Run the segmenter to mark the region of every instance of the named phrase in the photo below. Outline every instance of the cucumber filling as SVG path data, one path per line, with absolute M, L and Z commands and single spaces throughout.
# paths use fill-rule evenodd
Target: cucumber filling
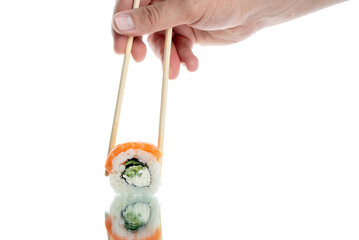
M 122 176 L 125 180 L 127 183 L 132 184 L 137 187 L 146 187 L 150 186 L 151 182 L 151 176 L 147 166 L 136 159 L 132 158 L 134 159 L 129 160 L 124 164 L 125 168 L 125 170 Z
M 151 209 L 150 205 L 145 203 L 136 203 L 136 204 L 128 206 L 122 213 L 122 217 L 124 218 L 125 222 L 125 227 L 126 229 L 131 231 L 135 231 L 144 226 L 148 223 L 150 217 Z

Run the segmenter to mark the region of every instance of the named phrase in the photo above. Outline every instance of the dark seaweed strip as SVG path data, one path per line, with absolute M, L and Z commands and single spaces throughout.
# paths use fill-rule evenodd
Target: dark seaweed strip
M 141 165 L 142 166 L 146 166 L 145 164 L 140 162 L 138 159 L 134 158 L 131 159 L 125 162 L 124 166 L 127 168 L 133 166 Z

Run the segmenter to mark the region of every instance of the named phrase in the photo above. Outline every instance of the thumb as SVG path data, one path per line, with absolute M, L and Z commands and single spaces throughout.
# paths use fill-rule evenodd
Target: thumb
M 136 9 L 128 10 L 116 13 L 113 17 L 113 27 L 116 32 L 120 34 L 127 35 L 139 36 L 163 30 L 172 27 L 180 25 L 185 23 L 186 16 L 187 14 L 180 0 L 166 0 L 164 1 L 155 3 L 155 4 L 142 7 Z

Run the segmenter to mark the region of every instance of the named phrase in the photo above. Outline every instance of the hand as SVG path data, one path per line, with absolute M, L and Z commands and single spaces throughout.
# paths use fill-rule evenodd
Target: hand
M 170 80 L 178 76 L 181 62 L 185 65 L 190 72 L 198 69 L 198 60 L 192 51 L 192 47 L 196 43 L 203 45 L 219 45 L 235 43 L 243 40 L 262 28 L 277 24 L 344 0 L 259 0 L 255 1 L 249 0 L 141 0 L 140 8 L 132 10 L 133 0 L 118 0 L 115 7 L 113 21 L 114 48 L 116 53 L 124 54 L 128 34 L 135 37 L 132 52 L 133 58 L 137 61 L 142 61 L 146 54 L 146 46 L 142 40 L 142 35 L 149 34 L 148 41 L 155 54 L 162 60 L 165 35 L 165 29 L 173 27 L 172 47 L 170 65 Z

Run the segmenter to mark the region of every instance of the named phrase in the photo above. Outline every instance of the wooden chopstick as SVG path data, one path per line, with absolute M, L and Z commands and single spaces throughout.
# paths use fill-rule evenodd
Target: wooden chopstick
M 109 154 L 114 147 L 116 142 L 118 127 L 118 126 L 122 104 L 124 93 L 127 75 L 129 63 L 133 42 L 134 37 L 133 36 L 129 36 L 127 41 L 125 53 L 123 63 L 121 76 L 116 105 L 111 134 L 109 146 L 108 151 Z M 133 7 L 134 8 L 138 8 L 140 3 L 140 0 L 134 0 Z M 107 176 L 109 175 L 107 171 L 105 171 L 105 175 Z
M 158 145 L 159 149 L 163 152 L 164 139 L 165 121 L 166 114 L 167 98 L 168 84 L 170 65 L 170 55 L 171 51 L 172 35 L 172 28 L 170 28 L 166 30 L 165 44 L 164 48 L 163 69 L 162 89 L 161 102 L 160 119 L 159 126 Z M 160 160 L 160 165 L 162 165 L 162 156 Z

